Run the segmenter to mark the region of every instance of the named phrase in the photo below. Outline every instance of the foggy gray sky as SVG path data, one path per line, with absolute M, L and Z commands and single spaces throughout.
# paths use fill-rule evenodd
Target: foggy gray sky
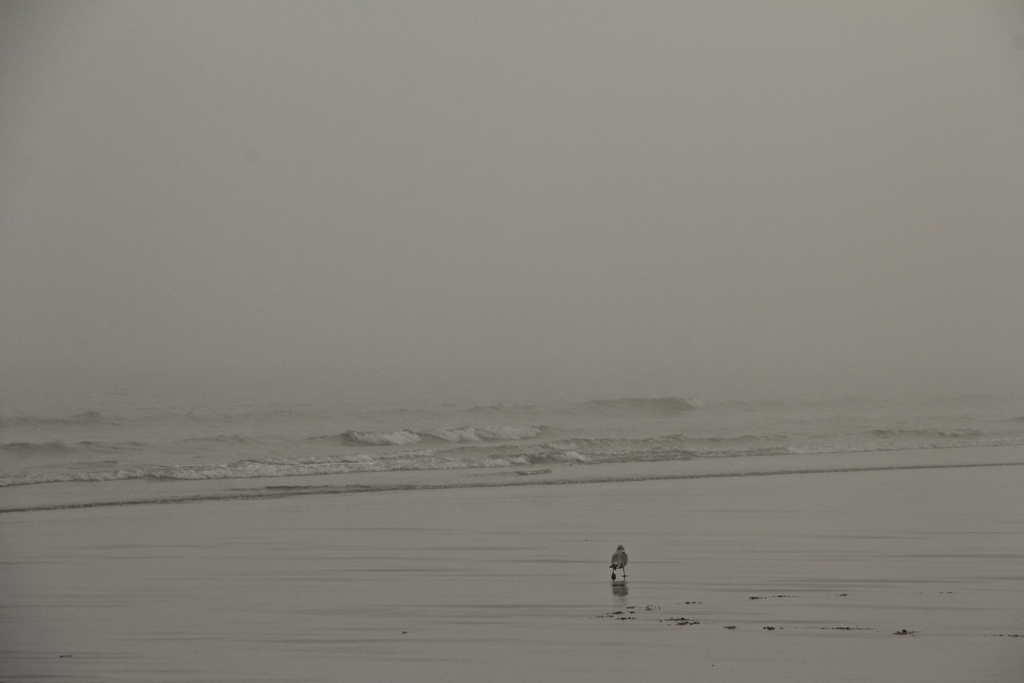
M 528 385 L 595 377 L 626 393 L 712 394 L 723 391 L 1007 391 L 1022 387 L 1024 367 L 1024 2 L 811 2 L 83 3 L 6 3 L 0 23 L 0 375 L 64 371 L 378 373 L 383 383 L 401 376 L 473 376 Z

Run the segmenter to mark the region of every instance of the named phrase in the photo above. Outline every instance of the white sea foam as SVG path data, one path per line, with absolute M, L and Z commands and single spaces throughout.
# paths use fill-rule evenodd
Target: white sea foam
M 387 433 L 375 432 L 347 432 L 346 435 L 353 441 L 360 443 L 372 445 L 397 445 L 402 446 L 420 443 L 422 437 L 414 432 L 406 430 Z
M 530 439 L 538 437 L 542 432 L 541 428 L 529 426 L 527 427 L 493 427 L 478 429 L 478 433 L 484 440 L 519 440 Z
M 471 428 L 462 428 L 460 429 L 438 429 L 428 430 L 426 434 L 443 440 L 452 442 L 473 441 L 480 441 L 482 440 L 475 429 Z
M 573 451 L 566 451 L 552 454 L 551 459 L 564 462 L 576 462 L 583 463 L 590 462 L 594 459 L 580 454 L 580 453 Z

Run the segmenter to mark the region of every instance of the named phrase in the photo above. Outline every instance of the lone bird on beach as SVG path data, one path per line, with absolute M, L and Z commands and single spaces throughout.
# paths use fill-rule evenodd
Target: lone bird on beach
M 623 570 L 622 578 L 626 579 L 625 568 L 628 562 L 628 557 L 622 545 L 618 545 L 616 552 L 612 556 L 610 568 L 612 568 L 612 580 L 616 580 L 616 570 L 621 569 Z

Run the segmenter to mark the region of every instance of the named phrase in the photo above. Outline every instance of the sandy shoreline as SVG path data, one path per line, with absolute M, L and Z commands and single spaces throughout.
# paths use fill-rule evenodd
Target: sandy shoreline
M 716 681 L 1016 681 L 1024 669 L 1024 468 L 1007 466 L 804 474 L 541 486 L 383 492 L 357 496 L 320 496 L 0 514 L 3 547 L 0 680 L 159 681 L 482 680 L 678 679 Z M 626 587 L 609 582 L 607 558 L 620 542 L 631 554 Z

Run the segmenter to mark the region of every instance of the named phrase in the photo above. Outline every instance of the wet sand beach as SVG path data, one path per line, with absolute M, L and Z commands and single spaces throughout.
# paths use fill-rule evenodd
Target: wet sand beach
M 519 680 L 866 681 L 1017 681 L 1024 668 L 1024 466 L 995 466 L 410 491 L 5 513 L 0 518 L 3 545 L 0 680 L 134 681 Z M 630 552 L 629 579 L 624 583 L 609 582 L 607 559 L 620 543 Z

